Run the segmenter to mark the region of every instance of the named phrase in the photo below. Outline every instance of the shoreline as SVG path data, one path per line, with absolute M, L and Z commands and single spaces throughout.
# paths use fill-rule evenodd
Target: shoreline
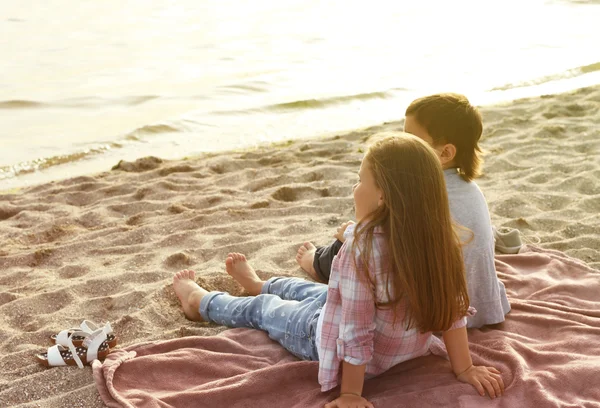
M 84 319 L 100 322 L 108 320 L 119 337 L 119 347 L 137 343 L 195 335 L 213 335 L 225 329 L 186 321 L 172 288 L 172 274 L 183 268 L 196 269 L 198 279 L 205 287 L 240 294 L 242 289 L 224 272 L 224 260 L 228 251 L 244 252 L 262 278 L 278 275 L 306 277 L 294 260 L 298 246 L 308 240 L 320 245 L 328 243 L 337 226 L 353 216 L 351 190 L 365 145 L 376 134 L 402 130 L 402 120 L 336 135 L 283 142 L 236 151 L 211 153 L 179 160 L 145 158 L 119 164 L 115 170 L 0 192 L 0 288 L 0 406 L 57 408 L 67 406 L 103 407 L 93 382 L 91 369 L 63 368 L 45 369 L 34 360 L 34 355 L 51 345 L 47 337 L 65 328 L 76 326 Z M 484 151 L 484 175 L 476 181 L 487 198 L 493 225 L 518 228 L 527 239 L 584 261 L 597 270 L 600 263 L 600 85 L 566 93 L 525 99 L 481 108 L 485 127 L 481 145 Z
M 125 139 L 114 139 L 92 143 L 87 149 L 75 151 L 55 152 L 56 156 L 39 158 L 32 161 L 12 164 L 13 167 L 25 166 L 28 170 L 22 174 L 0 179 L 0 193 L 50 182 L 107 171 L 117 162 L 122 159 L 129 160 L 150 155 L 159 156 L 164 159 L 179 160 L 187 155 L 185 150 L 177 147 L 173 150 L 164 144 L 165 140 L 152 139 L 150 145 L 144 143 L 137 145 L 127 137 L 141 130 L 149 129 L 160 133 L 164 130 L 176 132 L 172 137 L 185 137 L 185 133 L 178 133 L 181 129 L 174 125 L 174 121 L 168 120 L 142 124 L 133 130 L 129 129 L 125 134 Z M 526 98 L 534 98 L 557 94 L 574 92 L 584 87 L 600 86 L 600 71 L 594 70 L 580 76 L 576 76 L 530 85 L 526 81 L 521 85 L 517 84 L 510 88 L 484 91 L 467 95 L 473 104 L 484 110 L 511 103 L 516 103 Z M 402 114 L 403 109 L 391 110 L 390 106 L 406 107 L 412 98 L 423 95 L 413 93 L 412 97 L 398 95 L 392 99 L 380 101 L 381 105 L 372 112 L 376 117 L 379 110 L 388 112 L 379 116 L 381 120 L 365 121 L 361 124 L 349 125 L 338 119 L 339 113 L 334 106 L 322 111 L 313 111 L 314 119 L 321 117 L 336 117 L 337 130 L 325 129 L 308 132 L 304 131 L 289 139 L 272 137 L 270 141 L 257 141 L 250 143 L 245 143 L 241 149 L 267 148 L 272 144 L 294 140 L 298 141 L 319 139 L 376 126 Z M 194 151 L 193 157 L 205 154 L 236 152 L 238 148 L 230 146 L 232 129 L 226 127 L 219 130 L 224 133 L 226 144 L 215 150 L 216 144 L 208 138 L 206 142 L 205 152 Z M 274 117 L 264 123 L 269 128 L 272 124 L 278 129 L 282 120 Z M 32 170 L 28 168 L 37 160 L 43 170 Z M 47 165 L 46 160 L 62 163 L 58 165 Z M 246 132 L 243 128 L 239 128 L 235 134 Z M 71 162 L 69 157 L 77 158 L 86 157 Z M 283 128 L 278 130 L 283 134 L 288 131 Z M 372 111 L 373 107 L 364 107 Z M 263 120 L 259 115 L 256 120 Z M 132 151 L 140 150 L 133 155 Z M 191 139 L 186 145 L 192 144 Z M 197 135 L 201 140 L 203 135 Z

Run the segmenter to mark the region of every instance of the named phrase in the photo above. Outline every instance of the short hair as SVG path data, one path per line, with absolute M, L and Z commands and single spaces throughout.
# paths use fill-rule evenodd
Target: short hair
M 453 144 L 456 148 L 456 155 L 454 161 L 458 167 L 459 173 L 464 180 L 469 181 L 481 175 L 481 150 L 478 145 L 483 128 L 481 115 L 477 108 L 470 104 L 469 100 L 464 95 L 453 93 L 442 93 L 423 97 L 413 101 L 406 110 L 405 116 L 413 116 L 420 126 L 424 127 L 433 140 L 435 145 L 447 143 Z

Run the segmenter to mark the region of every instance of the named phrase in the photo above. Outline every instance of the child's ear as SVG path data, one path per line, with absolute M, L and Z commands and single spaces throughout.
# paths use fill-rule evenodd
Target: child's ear
M 447 144 L 445 145 L 444 145 L 440 153 L 440 158 L 442 165 L 445 165 L 451 163 L 454 159 L 456 155 L 457 149 L 456 151 L 456 146 L 452 144 Z

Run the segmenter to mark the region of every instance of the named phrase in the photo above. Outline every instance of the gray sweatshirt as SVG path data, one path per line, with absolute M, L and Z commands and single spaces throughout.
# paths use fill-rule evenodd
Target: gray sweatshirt
M 468 318 L 468 328 L 503 322 L 504 317 L 510 310 L 510 305 L 507 298 L 504 285 L 497 277 L 494 262 L 494 245 L 493 234 L 488 207 L 482 192 L 474 182 L 467 182 L 460 177 L 456 169 L 448 169 L 444 171 L 449 200 L 450 212 L 455 221 L 462 226 L 468 228 L 473 234 L 472 240 L 463 247 L 463 252 L 470 303 L 477 311 L 476 315 Z M 459 233 L 462 239 L 471 238 L 471 232 Z

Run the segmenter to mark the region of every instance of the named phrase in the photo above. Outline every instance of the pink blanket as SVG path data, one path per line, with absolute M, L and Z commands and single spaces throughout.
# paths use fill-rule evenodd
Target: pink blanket
M 364 394 L 377 408 L 392 407 L 536 407 L 600 407 L 600 272 L 558 252 L 526 247 L 520 254 L 497 256 L 496 263 L 499 277 L 504 281 L 513 309 L 503 324 L 469 331 L 470 347 L 475 364 L 493 365 L 502 371 L 506 389 L 505 395 L 495 400 L 479 396 L 471 385 L 459 383 L 453 376 L 448 361 L 435 356 L 422 357 L 399 365 L 365 384 Z M 317 362 L 298 361 L 261 331 L 249 329 L 233 329 L 211 337 L 188 337 L 161 342 L 136 345 L 112 352 L 104 363 L 95 362 L 93 368 L 95 381 L 101 396 L 109 407 L 253 407 L 321 407 L 336 397 L 336 391 L 321 394 L 317 380 Z

